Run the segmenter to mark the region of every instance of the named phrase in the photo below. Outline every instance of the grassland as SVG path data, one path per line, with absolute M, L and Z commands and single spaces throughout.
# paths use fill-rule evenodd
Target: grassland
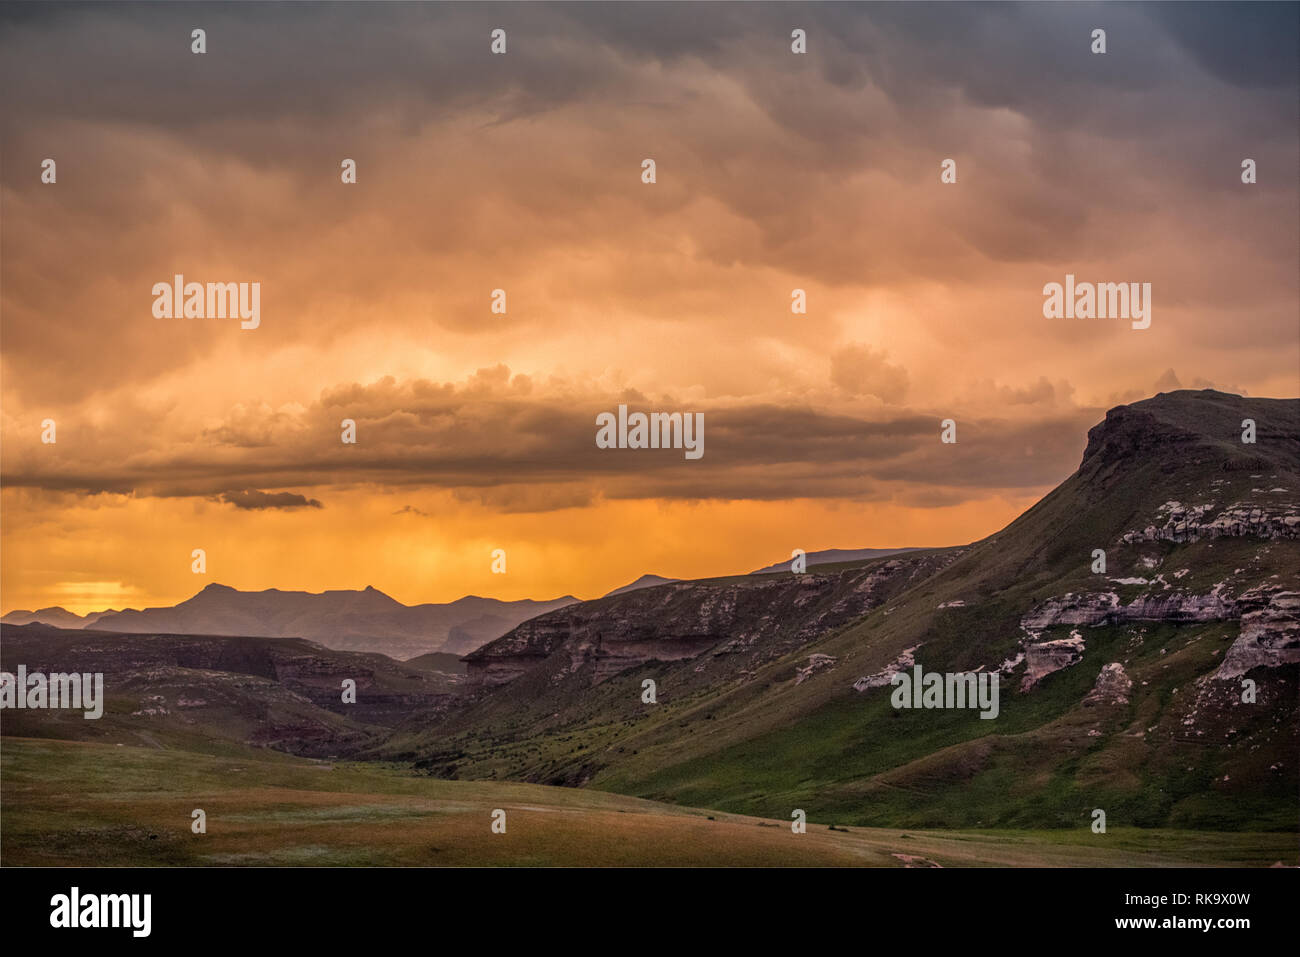
M 806 834 L 793 835 L 788 822 L 670 805 L 600 791 L 515 783 L 446 780 L 417 776 L 398 766 L 261 757 L 257 752 L 235 757 L 126 746 L 6 737 L 0 755 L 0 862 L 7 866 L 319 865 L 750 866 L 1187 866 L 1296 864 L 1295 833 L 1223 833 L 1115 828 L 1100 836 L 1083 826 L 1066 830 L 983 830 L 937 831 L 837 827 L 811 818 Z M 491 833 L 491 813 L 498 807 L 508 812 L 506 834 Z M 191 833 L 191 812 L 199 807 L 207 814 L 207 834 Z

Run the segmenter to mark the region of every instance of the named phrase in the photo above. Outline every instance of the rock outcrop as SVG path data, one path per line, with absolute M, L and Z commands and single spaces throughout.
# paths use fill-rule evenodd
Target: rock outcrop
M 1108 704 L 1127 704 L 1133 684 L 1120 662 L 1113 662 L 1104 666 L 1099 673 L 1093 688 L 1083 701 L 1084 706 L 1092 706 Z
M 1081 661 L 1086 639 L 1076 626 L 1067 639 L 1043 640 L 1042 635 L 1051 627 L 1059 625 L 1085 626 L 1118 625 L 1136 622 L 1162 622 L 1180 624 L 1215 621 L 1239 622 L 1240 633 L 1214 676 L 1223 679 L 1237 677 L 1256 667 L 1274 668 L 1300 661 L 1300 593 L 1271 586 L 1254 587 L 1233 598 L 1221 585 L 1205 595 L 1182 593 L 1143 595 L 1124 606 L 1114 592 L 1070 594 L 1044 602 L 1022 618 L 1022 654 L 1027 666 L 1021 689 L 1028 689 L 1047 675 Z M 1020 663 L 1020 656 L 1003 664 L 1004 672 Z
M 1150 594 L 1140 596 L 1124 606 L 1116 593 L 1066 593 L 1063 597 L 1049 599 L 1033 609 L 1021 619 L 1021 628 L 1032 641 L 1049 628 L 1056 625 L 1092 626 L 1122 624 L 1139 621 L 1162 621 L 1176 623 L 1188 623 L 1237 618 L 1240 614 L 1238 603 L 1220 591 L 1216 590 L 1206 595 L 1184 593 Z
M 1026 665 L 1026 671 L 1021 684 L 1021 690 L 1028 690 L 1049 674 L 1078 663 L 1082 658 L 1086 642 L 1076 628 L 1068 638 L 1055 640 L 1030 642 L 1023 646 L 1023 659 Z
M 920 645 L 903 650 L 897 658 L 882 670 L 869 675 L 858 678 L 853 685 L 854 690 L 860 693 L 872 688 L 883 687 L 890 684 L 895 674 L 911 669 L 915 664 L 915 654 Z
M 807 665 L 799 670 L 796 679 L 796 684 L 801 683 L 820 670 L 832 667 L 836 664 L 837 659 L 825 654 L 815 653 L 809 656 Z
M 1142 529 L 1125 533 L 1120 540 L 1127 544 L 1161 541 L 1181 543 L 1224 537 L 1251 537 L 1265 539 L 1300 539 L 1300 507 L 1290 504 L 1237 502 L 1223 509 L 1207 521 L 1206 516 L 1215 509 L 1212 505 L 1183 506 L 1177 502 L 1169 502 L 1157 514 L 1158 524 L 1152 523 Z
M 1259 593 L 1250 593 L 1252 605 L 1261 599 L 1263 603 L 1242 615 L 1240 635 L 1228 651 L 1214 677 L 1218 679 L 1237 678 L 1258 667 L 1273 668 L 1300 662 L 1300 592 L 1290 591 L 1266 592 L 1266 599 Z

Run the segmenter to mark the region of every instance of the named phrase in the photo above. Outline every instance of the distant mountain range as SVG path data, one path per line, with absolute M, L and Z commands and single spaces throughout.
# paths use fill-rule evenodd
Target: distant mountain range
M 401 660 L 435 652 L 455 656 L 467 654 L 505 634 L 528 619 L 580 601 L 572 596 L 540 601 L 530 599 L 506 601 L 469 595 L 450 603 L 407 606 L 369 585 L 363 590 L 335 590 L 318 593 L 272 589 L 245 592 L 215 582 L 176 606 L 139 609 L 109 609 L 80 616 L 59 606 L 9 612 L 0 619 L 6 625 L 43 624 L 65 629 L 93 629 L 119 633 L 222 635 L 308 638 L 333 649 L 376 652 Z M 887 556 L 916 549 L 836 549 L 808 553 L 808 566 Z M 609 597 L 680 581 L 648 573 L 602 597 Z M 761 569 L 751 574 L 790 570 L 788 561 Z
M 304 637 L 334 649 L 378 652 L 400 660 L 436 651 L 460 656 L 504 634 L 527 619 L 578 601 L 570 595 L 547 601 L 524 600 L 510 601 L 468 596 L 446 604 L 404 605 L 373 587 L 317 593 L 278 590 L 244 591 L 213 583 L 176 606 L 105 611 L 79 616 L 58 607 L 8 613 L 0 621 L 14 626 L 37 622 L 57 627 L 131 633 Z
M 49 625 L 60 628 L 75 629 L 86 627 L 103 615 L 115 613 L 116 610 L 92 613 L 85 616 L 77 615 L 58 606 L 51 606 L 34 611 L 16 610 L 4 615 L 0 620 L 3 624 L 22 625 L 36 623 Z

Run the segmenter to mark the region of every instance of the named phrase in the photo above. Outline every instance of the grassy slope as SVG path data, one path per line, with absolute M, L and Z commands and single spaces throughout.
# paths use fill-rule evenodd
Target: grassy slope
M 97 744 L 6 737 L 0 757 L 3 816 L 0 820 L 0 858 L 4 865 L 639 865 L 840 865 L 903 866 L 903 855 L 947 866 L 997 865 L 1118 866 L 1264 865 L 1295 861 L 1294 834 L 1153 833 L 1119 827 L 1102 836 L 1083 831 L 926 832 L 873 829 L 834 830 L 810 822 L 806 834 L 793 835 L 787 823 L 665 805 L 607 793 L 515 783 L 461 782 L 415 777 L 388 766 L 264 759 L 258 752 L 235 758 Z M 208 833 L 196 836 L 190 832 L 191 811 L 198 806 L 207 813 Z M 507 810 L 507 834 L 493 835 L 488 825 L 494 807 Z

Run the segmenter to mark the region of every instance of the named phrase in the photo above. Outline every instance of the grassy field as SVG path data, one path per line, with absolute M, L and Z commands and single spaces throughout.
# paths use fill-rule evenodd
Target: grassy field
M 599 791 L 514 783 L 451 781 L 415 776 L 397 766 L 262 757 L 258 752 L 232 757 L 128 746 L 5 737 L 0 756 L 0 863 L 9 866 L 46 865 L 285 865 L 900 866 L 1164 866 L 1297 864 L 1295 833 L 1225 833 L 1117 828 L 1098 836 L 1085 827 L 1048 831 L 1008 830 L 933 831 L 874 828 L 830 829 L 830 822 L 810 820 L 806 834 L 794 835 L 786 822 L 674 806 Z M 506 810 L 507 833 L 492 834 L 489 822 L 495 808 Z M 189 828 L 195 807 L 207 814 L 207 834 L 194 835 Z

